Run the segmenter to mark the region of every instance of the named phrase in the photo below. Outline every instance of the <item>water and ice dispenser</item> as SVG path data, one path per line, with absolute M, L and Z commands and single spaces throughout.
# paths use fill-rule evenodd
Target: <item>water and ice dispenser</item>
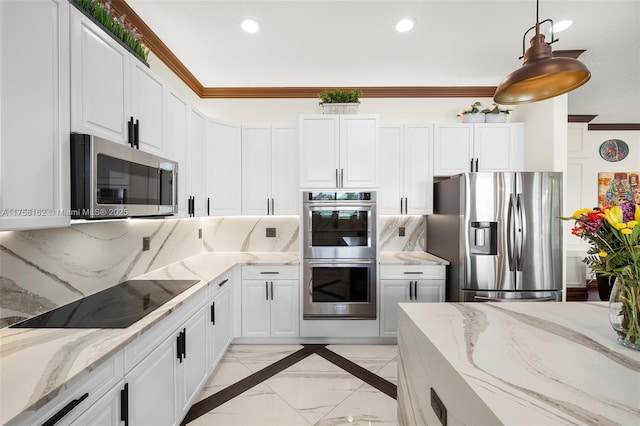
M 497 222 L 475 222 L 470 222 L 469 237 L 469 246 L 471 255 L 497 255 Z

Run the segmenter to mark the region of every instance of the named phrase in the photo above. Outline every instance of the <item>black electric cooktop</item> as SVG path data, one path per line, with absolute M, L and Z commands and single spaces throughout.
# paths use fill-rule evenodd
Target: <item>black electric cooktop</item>
M 200 280 L 129 280 L 112 287 L 11 326 L 11 328 L 126 328 L 195 284 Z

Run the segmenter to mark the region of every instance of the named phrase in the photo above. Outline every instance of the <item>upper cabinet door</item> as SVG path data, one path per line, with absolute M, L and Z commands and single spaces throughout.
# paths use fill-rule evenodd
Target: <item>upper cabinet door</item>
M 490 171 L 494 172 L 517 171 L 523 170 L 524 164 L 523 142 L 524 128 L 523 123 L 506 123 L 502 124 L 476 124 L 474 131 L 474 157 L 478 159 L 478 171 Z
M 401 214 L 403 206 L 401 206 L 404 196 L 404 174 L 402 169 L 404 161 L 403 155 L 404 135 L 404 125 L 382 125 L 380 128 L 380 156 L 383 160 L 384 167 L 380 168 L 380 184 L 377 201 L 378 213 L 385 215 L 392 215 Z
M 69 225 L 69 41 L 69 3 L 65 0 L 35 1 L 0 1 L 0 91 L 1 95 L 0 124 L 0 230 L 10 230 L 59 227 Z
M 210 205 L 209 214 L 219 216 L 241 215 L 242 194 L 241 183 L 242 178 L 241 153 L 241 129 L 238 125 L 217 120 L 208 119 L 206 130 L 206 158 L 205 167 L 207 200 Z
M 294 215 L 298 214 L 301 204 L 299 197 L 299 181 L 298 130 L 296 126 L 272 126 L 271 131 L 271 196 L 273 201 L 271 214 L 280 215 Z
M 207 153 L 205 150 L 205 116 L 192 107 L 189 107 L 188 118 L 188 136 L 186 170 L 188 178 L 188 197 L 191 197 L 193 201 L 193 211 L 190 213 L 194 216 L 202 216 L 206 214 L 205 188 L 205 162 Z
M 339 183 L 340 141 L 340 123 L 338 115 L 302 115 L 300 119 L 300 187 L 305 188 L 337 188 Z
M 129 119 L 129 97 L 130 54 L 113 39 L 80 12 L 72 6 L 71 11 L 70 41 L 71 51 L 71 131 L 92 134 L 118 142 L 126 143 L 128 135 L 126 123 Z
M 340 115 L 340 181 L 339 188 L 378 188 L 379 150 L 378 119 L 377 115 Z
M 187 173 L 189 169 L 187 165 L 188 112 L 189 108 L 188 103 L 178 94 L 169 88 L 166 93 L 166 97 L 167 119 L 165 153 L 168 158 L 178 162 L 178 203 L 179 209 L 178 216 L 185 217 L 188 215 L 188 198 L 191 194 L 187 193 Z
M 242 126 L 242 214 L 247 215 L 265 215 L 270 214 L 271 206 L 271 128 L 268 126 Z
M 404 213 L 412 215 L 424 215 L 433 213 L 433 186 L 432 135 L 433 131 L 431 125 L 406 125 L 404 129 L 404 194 L 406 198 Z
M 446 125 L 434 125 L 434 176 L 448 176 L 471 171 L 471 162 L 474 154 L 473 147 L 473 124 L 450 124 Z
M 139 60 L 131 59 L 131 74 L 132 78 L 131 91 L 131 114 L 135 121 L 139 122 L 139 149 L 159 155 L 164 155 L 164 134 L 165 112 L 164 108 L 165 102 L 165 86 L 164 82 Z

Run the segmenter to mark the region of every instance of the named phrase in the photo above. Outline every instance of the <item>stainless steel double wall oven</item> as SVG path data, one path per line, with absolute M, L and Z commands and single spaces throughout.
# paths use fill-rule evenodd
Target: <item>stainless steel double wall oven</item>
M 372 192 L 351 192 L 319 191 L 303 193 L 303 218 L 304 290 L 303 318 L 308 319 L 346 318 L 353 319 L 376 319 L 376 263 L 377 241 L 376 218 L 376 194 Z

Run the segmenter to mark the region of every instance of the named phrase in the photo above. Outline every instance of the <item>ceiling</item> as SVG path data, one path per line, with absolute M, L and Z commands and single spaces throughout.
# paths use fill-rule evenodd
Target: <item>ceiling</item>
M 411 1 L 353 0 L 287 0 L 283 1 L 261 0 L 126 0 L 127 4 L 137 13 L 205 87 L 300 87 L 313 86 L 336 87 L 399 86 L 497 86 L 504 77 L 521 65 L 523 33 L 536 22 L 536 3 L 532 0 L 459 1 L 415 0 Z M 589 82 L 569 94 L 569 115 L 598 115 L 591 123 L 640 123 L 640 0 L 541 0 L 540 19 L 573 20 L 573 27 L 556 35 L 559 41 L 553 44 L 554 50 L 587 49 L 579 58 L 590 69 L 592 76 Z M 407 33 L 397 33 L 394 29 L 396 22 L 406 16 L 417 20 L 414 29 Z M 262 27 L 257 34 L 246 34 L 239 28 L 243 18 L 254 18 Z M 527 48 L 532 33 L 525 39 Z

